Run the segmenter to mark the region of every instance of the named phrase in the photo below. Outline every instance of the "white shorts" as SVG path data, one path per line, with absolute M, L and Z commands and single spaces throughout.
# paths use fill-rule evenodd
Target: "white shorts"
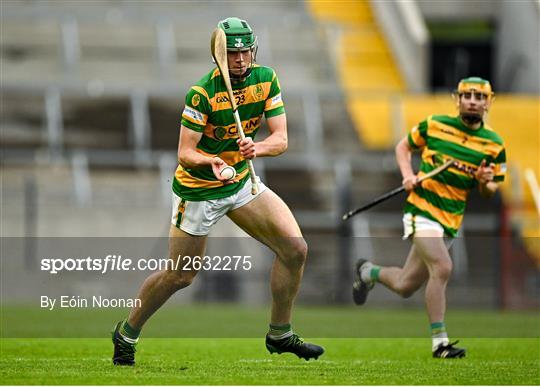
M 249 178 L 241 189 L 235 194 L 225 198 L 202 201 L 187 201 L 178 196 L 173 191 L 172 196 L 172 214 L 171 223 L 188 234 L 200 236 L 208 235 L 212 226 L 230 211 L 237 209 L 252 201 L 268 188 L 257 178 L 259 190 L 255 196 L 251 194 L 252 185 Z
M 435 230 L 440 232 L 441 236 L 444 236 L 444 229 L 441 224 L 428 218 L 424 217 L 420 215 L 414 215 L 410 213 L 405 213 L 403 217 L 404 234 L 402 238 L 405 240 L 414 235 L 416 231 L 431 230 Z

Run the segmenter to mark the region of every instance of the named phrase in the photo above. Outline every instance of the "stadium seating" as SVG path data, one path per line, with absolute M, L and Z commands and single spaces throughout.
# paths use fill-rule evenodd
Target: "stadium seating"
M 342 32 L 336 52 L 339 77 L 347 102 L 348 111 L 360 138 L 367 148 L 378 149 L 384 149 L 388 143 L 392 141 L 392 127 L 389 114 L 392 109 L 392 100 L 387 94 L 404 91 L 404 82 L 390 50 L 376 22 L 368 1 L 356 2 L 322 2 L 313 0 L 309 2 L 310 9 L 317 21 L 338 25 Z M 378 131 L 369 130 L 376 125 Z
M 337 51 L 339 73 L 343 91 L 347 98 L 347 107 L 362 145 L 368 150 L 390 150 L 397 141 L 421 120 L 432 114 L 456 114 L 450 94 L 432 94 L 420 95 L 407 93 L 407 88 L 373 15 L 369 2 L 322 2 L 313 0 L 308 3 L 315 19 L 322 23 L 339 25 L 342 34 Z M 530 246 L 529 250 L 535 257 L 540 268 L 540 250 L 535 242 L 540 236 L 540 219 L 531 192 L 522 174 L 529 167 L 539 179 L 540 175 L 539 151 L 540 147 L 540 101 L 539 97 L 520 95 L 502 95 L 497 97 L 487 122 L 505 139 L 509 164 L 509 181 L 502 186 L 505 203 L 510 207 L 513 222 L 524 238 L 525 243 Z

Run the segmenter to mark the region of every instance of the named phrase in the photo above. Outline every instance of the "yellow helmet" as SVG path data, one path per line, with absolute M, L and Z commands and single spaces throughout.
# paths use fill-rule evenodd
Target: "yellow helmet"
M 461 80 L 458 85 L 457 92 L 458 96 L 464 94 L 462 93 L 474 91 L 475 92 L 480 93 L 486 96 L 488 103 L 491 102 L 492 98 L 494 95 L 491 85 L 489 81 L 478 77 L 469 77 Z

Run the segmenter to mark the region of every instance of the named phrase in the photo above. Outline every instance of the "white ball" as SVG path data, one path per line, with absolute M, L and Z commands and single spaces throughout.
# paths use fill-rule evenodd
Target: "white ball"
M 229 180 L 233 179 L 236 175 L 236 170 L 231 166 L 227 166 L 220 170 L 220 172 L 221 176 L 226 179 Z

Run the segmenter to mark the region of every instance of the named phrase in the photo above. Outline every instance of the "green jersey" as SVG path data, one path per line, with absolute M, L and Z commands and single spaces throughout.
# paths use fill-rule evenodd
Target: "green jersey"
M 249 177 L 247 162 L 240 154 L 237 142 L 239 137 L 225 85 L 219 69 L 215 68 L 198 81 L 187 93 L 181 123 L 186 128 L 202 133 L 202 137 L 197 146 L 196 152 L 212 157 L 218 156 L 236 169 L 239 183 L 225 185 L 214 177 L 211 167 L 199 169 L 184 168 L 180 165 L 176 168 L 173 191 L 185 200 L 200 201 L 227 197 L 234 194 L 240 190 Z M 268 118 L 285 113 L 278 79 L 273 69 L 255 64 L 251 73 L 243 82 L 233 83 L 233 93 L 246 137 L 254 138 L 261 124 L 263 114 Z
M 440 115 L 429 117 L 411 130 L 408 136 L 408 141 L 412 148 L 422 148 L 422 159 L 418 178 L 437 167 L 438 161 L 447 157 L 455 159 L 458 163 L 432 178 L 425 181 L 411 192 L 407 199 L 404 211 L 416 215 L 421 215 L 436 221 L 442 225 L 447 235 L 455 237 L 463 219 L 468 193 L 478 184 L 474 176 L 481 162 L 485 159 L 487 164 L 494 163 L 495 167 L 494 181 L 499 182 L 503 181 L 506 173 L 506 160 L 505 149 L 501 137 L 490 128 L 484 125 L 476 130 L 469 129 L 461 121 L 459 117 Z

